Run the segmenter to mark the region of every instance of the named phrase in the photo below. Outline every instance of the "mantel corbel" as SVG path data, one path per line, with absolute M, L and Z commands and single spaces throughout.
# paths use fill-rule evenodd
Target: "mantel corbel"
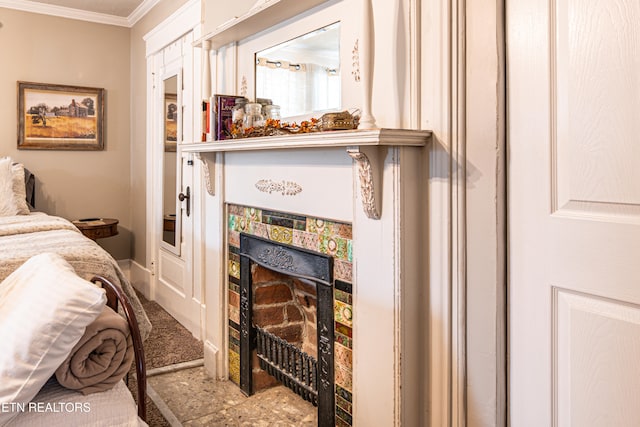
M 363 209 L 368 218 L 379 220 L 381 216 L 382 190 L 382 178 L 383 164 L 387 151 L 387 146 L 351 146 L 347 148 L 347 152 L 355 161 L 357 165 L 361 197 Z
M 215 185 L 214 176 L 215 170 L 216 152 L 196 152 L 195 156 L 203 163 L 204 179 L 207 191 L 211 196 L 215 195 Z

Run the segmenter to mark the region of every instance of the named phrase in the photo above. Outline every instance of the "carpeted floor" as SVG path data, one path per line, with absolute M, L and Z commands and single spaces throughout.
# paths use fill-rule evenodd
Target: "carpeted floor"
M 147 372 L 152 369 L 203 358 L 203 346 L 202 342 L 194 338 L 192 334 L 172 317 L 159 305 L 155 302 L 146 300 L 143 295 L 137 294 L 152 324 L 152 330 L 150 335 L 144 343 L 144 348 Z M 150 427 L 169 427 L 170 425 L 147 395 L 147 422 Z M 135 377 L 130 374 L 129 387 L 135 397 L 136 384 Z M 135 372 L 133 366 L 131 372 Z

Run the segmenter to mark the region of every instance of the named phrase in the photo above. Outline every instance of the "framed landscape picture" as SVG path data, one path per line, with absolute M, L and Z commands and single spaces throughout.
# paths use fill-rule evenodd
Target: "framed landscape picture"
M 18 81 L 18 149 L 55 150 L 102 150 L 104 146 L 103 138 L 104 116 L 104 89 L 98 88 L 24 82 Z

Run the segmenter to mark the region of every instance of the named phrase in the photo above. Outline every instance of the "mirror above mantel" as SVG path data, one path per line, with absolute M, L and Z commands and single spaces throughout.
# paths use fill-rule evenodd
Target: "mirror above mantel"
M 267 100 L 280 108 L 282 117 L 300 116 L 325 111 L 338 111 L 341 106 L 340 45 L 340 21 L 307 33 L 256 53 L 255 84 L 255 98 Z
M 310 117 L 319 117 L 327 111 L 355 110 L 359 108 L 361 96 L 359 87 L 353 76 L 352 50 L 359 36 L 360 18 L 351 14 L 357 2 L 350 0 L 312 0 L 302 2 L 298 0 L 271 0 L 241 16 L 222 25 L 195 43 L 203 48 L 203 73 L 212 75 L 210 90 L 204 87 L 203 98 L 218 94 L 241 95 L 254 102 L 258 98 L 272 99 L 272 103 L 281 106 L 280 116 L 298 123 Z M 266 93 L 256 80 L 256 69 L 267 68 L 270 64 L 275 70 L 278 64 L 282 65 L 300 65 L 300 70 L 304 68 L 303 64 L 312 64 L 307 68 L 326 74 L 324 86 L 318 85 L 317 91 L 322 95 L 324 101 L 310 100 L 306 106 L 289 110 L 290 101 L 278 100 L 278 96 Z M 311 86 L 306 85 L 304 90 L 311 91 Z M 207 72 L 207 57 L 211 63 Z M 297 56 L 290 56 L 295 49 Z

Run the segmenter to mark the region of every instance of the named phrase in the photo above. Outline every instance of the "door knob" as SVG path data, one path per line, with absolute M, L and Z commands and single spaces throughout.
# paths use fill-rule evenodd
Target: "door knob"
M 190 188 L 188 185 L 186 189 L 186 194 L 181 192 L 178 196 L 178 199 L 182 202 L 186 200 L 186 215 L 190 217 Z

